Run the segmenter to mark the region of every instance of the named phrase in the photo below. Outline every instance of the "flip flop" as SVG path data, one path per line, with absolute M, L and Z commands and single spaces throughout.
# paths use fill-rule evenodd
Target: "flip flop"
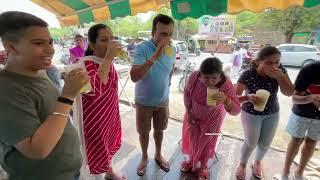
M 204 170 L 202 169 L 199 174 L 198 180 L 209 180 L 209 174 L 208 170 Z
M 294 174 L 296 173 L 293 173 L 293 180 L 304 180 L 304 177 L 302 176 L 298 176 Z
M 289 178 L 290 177 L 279 174 L 277 174 L 273 176 L 273 180 L 289 180 Z
M 239 173 L 238 171 L 239 167 L 238 166 L 236 173 L 236 179 L 239 180 L 245 180 L 246 174 L 246 170 L 244 170 L 244 174 Z
M 140 170 L 138 167 L 137 172 L 138 177 L 139 176 L 143 176 L 146 172 L 147 168 L 147 163 L 148 165 L 149 160 L 148 160 L 145 166 L 143 166 Z
M 123 175 L 121 176 L 116 175 L 114 176 L 110 177 L 112 176 L 105 176 L 104 179 L 107 180 L 127 180 L 127 177 Z
M 191 161 L 183 161 L 182 166 L 180 170 L 181 172 L 185 173 L 189 171 L 192 167 L 192 165 Z
M 160 168 L 166 172 L 169 172 L 170 171 L 170 167 L 167 167 L 170 165 L 166 165 L 167 163 L 166 162 L 162 162 L 155 158 L 155 161 Z
M 251 166 L 252 170 L 252 174 L 254 177 L 258 179 L 262 179 L 263 177 L 263 173 L 261 168 L 260 173 L 261 174 L 259 174 L 255 172 L 257 169 L 255 169 L 254 164 L 253 162 Z

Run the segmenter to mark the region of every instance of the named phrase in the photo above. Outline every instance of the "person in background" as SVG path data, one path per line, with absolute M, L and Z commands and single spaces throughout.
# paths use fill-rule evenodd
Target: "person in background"
M 69 50 L 70 56 L 69 60 L 70 64 L 74 64 L 78 62 L 80 58 L 84 57 L 85 53 L 85 50 L 86 46 L 84 37 L 80 35 L 76 35 L 74 39 L 76 46 Z
M 59 92 L 61 92 L 62 88 L 61 78 L 61 74 L 59 70 L 58 71 L 57 67 L 52 64 L 48 70 L 47 68 L 47 75 L 52 82 L 54 83 L 57 88 L 58 88 Z
M 240 46 L 238 45 L 236 45 L 235 50 L 233 53 L 232 58 L 232 78 L 234 78 L 238 76 L 242 65 L 242 55 L 243 55 L 240 51 Z
M 196 164 L 200 162 L 201 166 L 199 177 L 199 179 L 204 180 L 209 179 L 208 162 L 209 159 L 213 159 L 215 152 L 216 143 L 221 131 L 221 127 L 224 119 L 227 112 L 232 115 L 237 115 L 240 111 L 240 104 L 230 79 L 226 78 L 223 72 L 221 61 L 217 58 L 208 58 L 203 61 L 200 67 L 200 71 L 196 71 L 192 72 L 186 84 L 184 92 L 184 102 L 186 110 L 183 123 L 182 138 L 182 152 L 189 156 L 189 160 L 182 162 L 181 172 L 188 172 L 191 168 L 194 172 L 196 169 Z M 207 88 L 215 88 L 220 91 L 210 98 L 218 102 L 215 106 L 207 105 Z
M 127 52 L 128 52 L 130 57 L 134 57 L 134 53 L 136 48 L 136 45 L 133 39 L 127 47 Z
M 253 62 L 252 66 L 241 74 L 236 85 L 236 92 L 242 105 L 241 119 L 244 131 L 244 142 L 241 149 L 240 162 L 237 169 L 236 174 L 237 179 L 245 180 L 246 172 L 246 167 L 248 160 L 254 149 L 258 146 L 256 154 L 251 166 L 253 176 L 257 178 L 263 178 L 262 165 L 262 161 L 271 144 L 276 131 L 279 120 L 279 108 L 278 95 L 277 97 L 279 86 L 282 93 L 287 96 L 291 96 L 293 92 L 294 88 L 291 82 L 284 66 L 280 64 L 281 53 L 276 47 L 268 46 L 259 51 L 257 58 Z M 270 94 L 269 98 L 263 111 L 257 111 L 254 107 L 254 105 L 258 105 L 265 102 L 255 93 L 261 89 L 267 90 Z M 245 94 L 243 95 L 244 90 Z

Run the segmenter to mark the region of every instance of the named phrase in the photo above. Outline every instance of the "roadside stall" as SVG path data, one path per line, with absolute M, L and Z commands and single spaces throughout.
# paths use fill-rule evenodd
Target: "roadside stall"
M 320 4 L 320 0 L 257 0 L 253 1 L 243 0 L 203 0 L 199 1 L 191 0 L 49 0 L 31 0 L 35 3 L 43 7 L 56 15 L 62 26 L 72 26 L 86 23 L 97 22 L 101 22 L 118 17 L 123 17 L 136 15 L 137 13 L 141 13 L 159 9 L 163 7 L 170 7 L 174 18 L 178 20 L 182 20 L 188 17 L 195 18 L 199 18 L 204 15 L 217 16 L 221 14 L 236 14 L 246 10 L 254 12 L 260 12 L 268 8 L 283 9 L 293 6 L 313 7 Z M 229 39 L 221 39 L 212 37 L 211 42 L 204 42 L 204 46 L 209 46 L 213 48 L 218 48 L 213 44 L 217 44 L 220 40 L 225 44 L 229 43 Z M 224 52 L 226 48 L 221 48 Z M 125 88 L 125 84 L 122 87 L 123 90 Z M 200 47 L 202 44 L 200 41 Z

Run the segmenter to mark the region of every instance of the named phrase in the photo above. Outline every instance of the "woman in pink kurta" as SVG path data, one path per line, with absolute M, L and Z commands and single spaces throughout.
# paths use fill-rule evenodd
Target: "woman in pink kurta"
M 73 64 L 74 64 L 78 62 L 83 56 L 84 58 L 85 52 L 85 41 L 84 37 L 80 35 L 76 35 L 74 39 L 74 40 L 76 44 L 77 45 L 69 50 L 70 56 L 69 60 L 70 62 L 68 63 Z
M 214 158 L 216 142 L 225 116 L 227 112 L 232 115 L 237 115 L 240 111 L 240 105 L 230 80 L 225 77 L 222 68 L 222 64 L 218 58 L 209 58 L 204 60 L 200 67 L 200 71 L 194 71 L 190 76 L 186 84 L 184 92 L 184 102 L 186 109 L 183 123 L 182 142 L 182 149 L 183 153 L 189 156 L 189 160 L 183 162 L 181 170 L 182 172 L 186 172 L 191 169 L 195 171 L 196 166 L 200 161 L 201 167 L 199 175 L 199 179 L 208 179 L 209 176 L 207 168 L 208 160 Z M 218 88 L 220 91 L 210 98 L 217 101 L 216 106 L 207 106 L 207 87 L 214 88 Z
M 87 165 L 89 166 L 90 173 L 96 175 L 106 173 L 105 179 L 120 179 L 113 171 L 112 166 L 112 159 L 116 152 L 120 149 L 121 143 L 121 125 L 118 100 L 118 76 L 115 68 L 112 63 L 116 53 L 118 46 L 113 40 L 113 36 L 111 30 L 106 25 L 100 24 L 90 27 L 88 34 L 90 44 L 90 48 L 86 52 L 86 57 L 82 58 L 81 60 L 84 64 L 89 76 L 92 88 L 92 90 L 86 94 L 82 94 L 82 105 L 83 121 L 82 128 L 85 147 Z

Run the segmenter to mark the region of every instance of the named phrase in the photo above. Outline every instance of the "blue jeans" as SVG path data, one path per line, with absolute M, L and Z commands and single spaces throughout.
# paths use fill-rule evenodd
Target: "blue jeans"
M 255 115 L 242 111 L 241 114 L 241 119 L 244 131 L 244 142 L 241 149 L 241 154 L 240 163 L 247 164 L 249 158 L 252 152 L 258 144 L 255 160 L 261 161 L 266 153 L 271 144 L 276 131 L 279 120 L 279 112 L 269 115 Z

